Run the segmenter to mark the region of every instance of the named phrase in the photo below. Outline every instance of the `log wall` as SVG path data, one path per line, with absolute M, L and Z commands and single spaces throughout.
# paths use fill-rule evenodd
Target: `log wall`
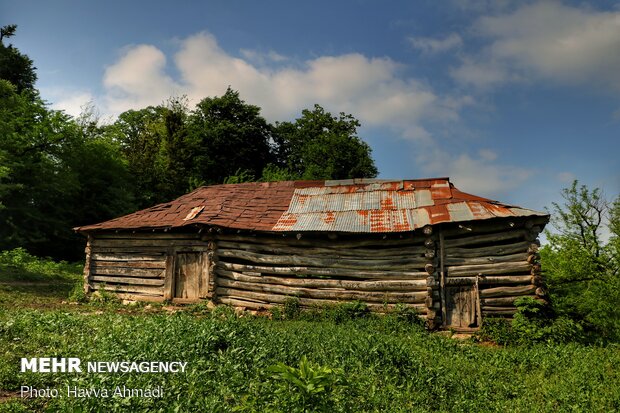
M 444 229 L 444 254 L 442 258 L 445 268 L 445 281 L 447 286 L 470 285 L 478 285 L 479 308 L 482 317 L 512 316 L 517 310 L 513 303 L 518 299 L 527 296 L 541 300 L 545 299 L 546 293 L 542 285 L 538 251 L 539 243 L 537 237 L 547 220 L 543 217 L 527 220 L 505 220 L 493 223 L 478 223 L 473 226 L 452 226 Z
M 255 309 L 266 308 L 283 303 L 291 297 L 297 297 L 301 306 L 310 307 L 356 300 L 363 301 L 374 311 L 386 311 L 398 304 L 415 308 L 420 314 L 426 314 L 428 267 L 429 260 L 425 255 L 427 251 L 422 237 L 406 237 L 402 239 L 386 240 L 379 238 L 322 240 L 277 236 L 248 236 L 219 234 L 215 240 L 217 261 L 215 267 L 216 288 L 215 293 L 218 302 Z
M 116 293 L 123 298 L 160 301 L 174 299 L 175 260 L 179 252 L 202 252 L 206 287 L 200 296 L 215 302 L 254 309 L 264 309 L 283 304 L 292 297 L 297 297 L 303 307 L 313 307 L 357 300 L 367 303 L 372 310 L 383 312 L 399 305 L 414 308 L 425 317 L 430 327 L 446 325 L 446 292 L 451 286 L 476 285 L 478 312 L 482 317 L 497 316 L 511 316 L 517 311 L 513 301 L 526 295 L 543 300 L 546 294 L 540 275 L 537 235 L 545 221 L 542 217 L 538 222 L 534 220 L 481 222 L 471 226 L 448 224 L 424 228 L 414 234 L 385 237 L 374 235 L 345 236 L 332 240 L 320 234 L 302 236 L 274 234 L 178 233 L 102 233 L 89 236 L 85 269 L 85 288 L 90 291 L 105 290 Z
M 150 233 L 110 233 L 100 234 L 90 237 L 88 247 L 90 251 L 88 266 L 85 270 L 86 288 L 92 291 L 103 290 L 115 293 L 121 298 L 155 301 L 162 301 L 170 296 L 165 287 L 172 288 L 170 283 L 174 275 L 174 254 L 179 251 L 206 251 L 208 246 L 205 242 L 201 241 L 198 234 Z

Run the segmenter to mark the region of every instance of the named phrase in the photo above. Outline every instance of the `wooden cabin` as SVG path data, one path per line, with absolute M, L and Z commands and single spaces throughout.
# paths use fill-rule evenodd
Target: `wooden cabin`
M 478 328 L 485 317 L 510 316 L 515 313 L 514 300 L 524 296 L 543 298 L 537 236 L 550 218 L 547 214 L 505 204 L 461 192 L 446 178 L 416 180 L 380 180 L 368 179 L 229 184 L 202 187 L 175 200 L 105 222 L 75 229 L 88 237 L 84 278 L 86 291 L 109 290 L 126 299 L 187 303 L 201 300 L 258 310 L 280 305 L 295 296 L 302 307 L 314 307 L 356 300 L 367 303 L 371 310 L 386 311 L 398 305 L 415 308 L 431 325 L 462 330 Z

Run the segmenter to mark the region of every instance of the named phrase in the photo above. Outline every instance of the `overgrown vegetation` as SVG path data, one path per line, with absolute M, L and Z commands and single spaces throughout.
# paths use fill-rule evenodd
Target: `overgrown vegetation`
M 80 267 L 36 259 L 20 251 L 3 254 L 2 265 L 27 262 L 21 268 L 40 269 L 47 275 L 39 280 L 43 287 L 29 286 L 28 299 L 0 289 L 0 389 L 7 399 L 0 404 L 0 409 L 11 411 L 272 411 L 276 412 L 425 411 L 613 411 L 620 408 L 620 375 L 615 367 L 620 361 L 620 348 L 616 343 L 605 346 L 584 345 L 562 319 L 535 301 L 525 300 L 519 303 L 521 310 L 512 326 L 498 320 L 485 320 L 485 332 L 505 347 L 482 346 L 473 341 L 460 342 L 427 332 L 413 310 L 401 307 L 386 315 L 371 314 L 363 303 L 355 302 L 323 308 L 301 309 L 295 297 L 280 308 L 272 310 L 272 317 L 237 314 L 233 308 L 223 306 L 211 309 L 205 302 L 174 310 L 154 304 L 123 305 L 108 293 L 80 304 L 60 303 L 70 291 L 55 286 L 47 297 L 48 280 L 59 280 L 56 271 L 68 277 L 80 278 Z M 86 361 L 188 361 L 186 374 L 48 374 L 18 373 L 20 357 L 78 357 Z M 112 389 L 124 385 L 130 388 L 153 388 L 163 386 L 163 398 L 21 398 L 18 393 L 22 384 L 65 391 L 67 387 Z M 44 304 L 33 311 L 31 302 Z
M 546 230 L 548 243 L 541 250 L 542 266 L 554 309 L 558 315 L 575 322 L 594 339 L 620 342 L 620 196 L 611 203 L 605 200 L 599 189 L 591 190 L 575 181 L 572 186 L 563 191 L 564 202 L 562 205 L 554 203 L 552 213 L 552 231 Z
M 577 344 L 539 344 L 528 347 L 485 347 L 469 342 L 462 343 L 425 332 L 393 316 L 356 318 L 340 322 L 294 320 L 274 322 L 264 317 L 237 317 L 229 309 L 198 317 L 186 312 L 170 314 L 126 315 L 109 310 L 97 315 L 51 311 L 14 310 L 0 314 L 0 390 L 17 391 L 22 384 L 63 389 L 67 386 L 90 388 L 113 388 L 118 385 L 139 388 L 164 386 L 164 397 L 160 399 L 136 398 L 74 398 L 11 400 L 14 409 L 69 411 L 80 408 L 84 411 L 107 410 L 158 411 L 273 411 L 292 412 L 315 411 L 553 411 L 557 410 L 612 411 L 620 408 L 619 375 L 615 367 L 620 361 L 619 347 L 588 347 Z M 78 356 L 84 361 L 161 360 L 189 362 L 185 374 L 18 374 L 19 356 Z
M 68 263 L 65 261 L 56 262 L 50 258 L 39 258 L 32 255 L 22 248 L 17 248 L 12 250 L 0 251 L 0 281 L 4 280 L 19 281 L 45 281 L 68 282 L 76 281 L 77 275 L 81 273 L 83 267 L 83 263 Z

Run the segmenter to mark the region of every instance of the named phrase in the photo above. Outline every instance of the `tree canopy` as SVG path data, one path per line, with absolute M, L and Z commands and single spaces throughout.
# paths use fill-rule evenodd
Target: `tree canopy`
M 34 85 L 37 79 L 36 72 L 31 59 L 27 56 L 21 53 L 10 44 L 5 46 L 4 40 L 14 36 L 18 25 L 13 24 L 0 28 L 0 78 L 11 82 L 17 89 L 18 94 L 24 90 L 34 90 Z

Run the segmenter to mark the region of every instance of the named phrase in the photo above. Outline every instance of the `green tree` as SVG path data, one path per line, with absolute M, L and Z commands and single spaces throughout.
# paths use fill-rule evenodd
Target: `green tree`
M 69 259 L 80 259 L 83 253 L 83 239 L 71 231 L 74 226 L 105 220 L 129 211 L 132 207 L 129 178 L 116 143 L 105 139 L 93 125 L 81 125 L 63 112 L 49 110 L 37 95 L 27 91 L 18 92 L 16 86 L 5 80 L 0 80 L 0 153 L 3 158 L 2 173 L 0 180 L 0 203 L 4 206 L 0 211 L 0 249 L 23 247 L 35 254 Z
M 286 167 L 292 175 L 305 179 L 330 179 L 371 178 L 377 176 L 377 169 L 371 156 L 371 148 L 357 136 L 357 129 L 360 125 L 359 121 L 352 116 L 342 113 L 337 117 L 326 111 L 319 105 L 315 105 L 312 111 L 306 109 L 302 111 L 302 116 L 293 122 L 283 122 L 277 124 L 274 138 L 276 145 L 276 157 L 280 166 Z
M 618 263 L 618 245 L 620 213 L 619 198 L 611 206 L 606 202 L 598 188 L 591 190 L 575 181 L 570 188 L 564 189 L 562 193 L 564 204 L 553 203 L 552 212 L 552 224 L 556 231 L 545 231 L 548 242 L 541 250 L 542 263 L 552 300 L 557 310 L 583 322 L 586 328 L 596 331 L 606 339 L 620 340 L 620 269 Z M 605 227 L 612 233 L 609 241 L 605 242 L 602 235 Z
M 228 176 L 237 176 L 241 174 L 247 176 L 261 176 L 263 168 L 272 160 L 270 143 L 272 132 L 272 128 L 260 114 L 260 108 L 246 103 L 240 99 L 238 92 L 228 88 L 224 95 L 220 97 L 211 97 L 203 99 L 189 117 L 189 133 L 197 151 L 194 157 L 193 174 L 194 178 L 205 183 L 222 183 Z
M 34 85 L 37 78 L 35 70 L 32 60 L 27 56 L 22 54 L 10 44 L 6 46 L 3 40 L 14 36 L 17 26 L 13 24 L 0 28 L 0 79 L 7 80 L 16 86 L 18 93 L 24 90 L 34 90 Z

